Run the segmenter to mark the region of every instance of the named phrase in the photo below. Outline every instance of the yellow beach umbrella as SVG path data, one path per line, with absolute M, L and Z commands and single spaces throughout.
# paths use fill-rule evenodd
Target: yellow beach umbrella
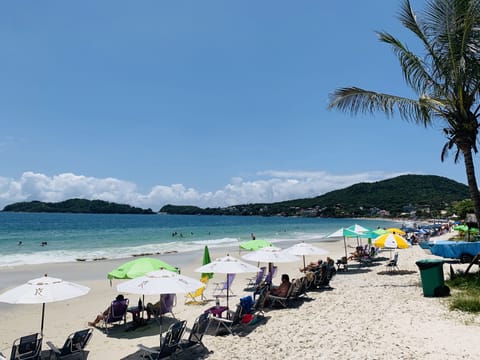
M 392 249 L 398 248 L 402 249 L 407 248 L 410 246 L 407 240 L 400 236 L 395 233 L 388 233 L 381 235 L 375 239 L 374 244 L 375 247 L 385 248 Z
M 406 235 L 406 233 L 402 230 L 398 228 L 388 228 L 386 231 L 390 233 L 394 233 L 400 235 Z

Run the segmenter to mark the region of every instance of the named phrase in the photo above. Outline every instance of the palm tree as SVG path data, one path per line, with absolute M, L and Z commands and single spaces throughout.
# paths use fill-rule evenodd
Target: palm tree
M 423 46 L 425 54 L 421 57 L 410 51 L 406 45 L 387 32 L 377 32 L 380 40 L 392 48 L 399 61 L 405 81 L 418 97 L 414 99 L 366 90 L 356 87 L 339 88 L 331 95 L 329 109 L 336 109 L 353 114 L 383 112 L 389 117 L 397 113 L 404 120 L 428 127 L 439 122 L 443 128 L 447 141 L 441 153 L 442 163 L 451 149 L 455 151 L 455 163 L 463 156 L 470 191 L 477 221 L 480 222 L 480 196 L 475 175 L 473 154 L 478 152 L 476 144 L 479 128 L 480 103 L 478 99 L 480 87 L 480 0 L 429 0 L 421 18 L 417 17 L 412 8 L 409 0 L 404 0 L 400 9 L 399 18 L 405 27 L 415 35 Z

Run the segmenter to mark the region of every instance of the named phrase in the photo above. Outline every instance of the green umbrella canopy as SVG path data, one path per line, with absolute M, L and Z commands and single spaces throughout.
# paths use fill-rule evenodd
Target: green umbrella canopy
M 268 246 L 272 246 L 273 245 L 269 242 L 264 240 L 258 240 L 260 239 L 256 240 L 252 240 L 242 243 L 239 245 L 241 249 L 252 251 L 255 251 Z
M 361 238 L 366 238 L 375 239 L 380 236 L 380 235 L 373 231 L 368 231 L 363 233 L 362 233 L 358 236 Z
M 208 248 L 208 246 L 205 246 L 204 251 L 202 265 L 205 265 L 211 263 L 211 260 Z M 201 278 L 203 278 L 208 277 L 210 280 L 213 276 L 213 273 L 202 273 Z
M 382 234 L 388 233 L 388 231 L 382 228 L 379 228 L 373 231 L 373 232 L 379 235 L 384 235 Z
M 108 273 L 108 279 L 131 279 L 139 277 L 144 275 L 150 272 L 158 270 L 163 268 L 164 269 L 175 272 L 179 272 L 177 268 L 162 261 L 154 258 L 149 258 L 145 257 L 143 258 L 138 258 L 134 260 L 128 262 Z
M 468 229 L 469 229 L 467 225 L 459 225 L 457 227 L 456 225 L 453 229 L 455 230 L 462 231 L 468 231 Z

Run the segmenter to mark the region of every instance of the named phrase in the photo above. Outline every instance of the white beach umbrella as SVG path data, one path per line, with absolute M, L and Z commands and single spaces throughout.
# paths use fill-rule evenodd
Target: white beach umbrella
M 298 261 L 299 259 L 298 257 L 290 253 L 286 252 L 283 249 L 273 246 L 270 247 L 265 247 L 263 248 L 242 256 L 243 259 L 251 261 L 264 262 L 268 263 L 269 267 L 269 273 L 273 272 L 272 271 L 272 263 L 284 263 Z
M 0 295 L 0 302 L 3 302 L 13 304 L 42 304 L 41 329 L 41 335 L 43 336 L 45 309 L 45 303 L 57 302 L 85 295 L 89 292 L 90 288 L 81 285 L 65 281 L 61 279 L 50 277 L 46 275 L 43 277 L 31 280 L 24 284 L 6 291 Z
M 290 253 L 280 248 L 273 246 L 269 247 L 266 247 L 244 255 L 241 257 L 246 260 L 253 261 L 273 263 L 280 263 L 293 262 L 299 260 L 297 256 Z
M 160 295 L 160 301 L 162 294 L 168 294 L 187 293 L 195 291 L 199 288 L 205 286 L 203 283 L 198 280 L 167 270 L 163 269 L 151 272 L 150 272 L 143 276 L 126 281 L 117 285 L 117 291 L 120 292 L 130 293 L 144 295 Z M 161 321 L 160 324 L 160 348 L 162 344 L 162 332 Z
M 294 255 L 300 256 L 304 257 L 303 258 L 304 269 L 306 267 L 305 260 L 305 256 L 310 255 L 324 255 L 328 254 L 328 251 L 322 248 L 317 247 L 313 245 L 303 242 L 294 245 L 284 250 L 284 251 Z
M 235 258 L 228 255 L 222 258 L 218 258 L 211 262 L 194 270 L 201 273 L 207 272 L 220 273 L 227 274 L 227 285 L 228 283 L 228 274 L 249 273 L 259 272 L 261 270 L 257 267 L 252 265 Z M 227 306 L 228 308 L 229 296 L 229 290 L 227 287 Z
M 198 280 L 167 270 L 162 269 L 156 271 L 150 272 L 143 276 L 126 281 L 117 285 L 117 291 L 122 292 L 147 295 L 186 293 L 194 291 L 201 287 L 206 286 Z

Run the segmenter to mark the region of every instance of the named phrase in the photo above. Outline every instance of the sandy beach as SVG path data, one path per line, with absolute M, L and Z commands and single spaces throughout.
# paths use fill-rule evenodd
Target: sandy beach
M 300 356 L 305 359 L 323 358 L 376 359 L 477 359 L 480 353 L 478 338 L 480 331 L 480 317 L 448 310 L 448 298 L 427 298 L 423 296 L 419 272 L 415 262 L 420 259 L 435 258 L 416 245 L 408 249 L 398 251 L 400 274 L 385 274 L 385 263 L 390 255 L 390 251 L 381 251 L 378 257 L 386 259 L 367 266 L 359 266 L 355 261 L 348 272 L 338 272 L 331 282 L 332 290 L 308 292 L 308 298 L 301 305 L 286 309 L 265 310 L 265 318 L 261 324 L 239 335 L 221 336 L 205 335 L 203 342 L 210 352 L 192 358 L 225 359 L 294 359 Z M 115 280 L 112 287 L 106 277 L 107 272 L 126 261 L 117 260 L 28 266 L 0 269 L 1 291 L 45 274 L 91 287 L 89 294 L 79 298 L 46 305 L 43 350 L 48 349 L 47 340 L 61 347 L 68 334 L 87 327 L 87 323 L 106 307 L 117 294 Z M 96 328 L 89 346 L 89 359 L 139 359 L 137 345 L 158 346 L 158 326 L 153 320 L 151 324 L 132 331 L 126 331 L 122 328 L 112 330 L 108 336 Z M 41 305 L 18 305 L 0 304 L 0 327 L 3 331 L 0 340 L 0 351 L 8 358 L 14 338 L 40 331 Z M 215 303 L 212 294 L 213 284 L 224 280 L 224 275 L 218 274 L 210 282 L 205 292 L 209 302 L 204 305 L 184 305 L 184 295 L 178 294 L 174 312 L 177 319 L 187 320 L 187 333 L 198 315 Z M 200 278 L 193 270 L 201 265 L 201 253 L 161 256 L 162 260 L 181 268 L 183 275 Z M 230 308 L 243 296 L 252 294 L 243 290 L 251 274 L 237 276 L 233 284 L 233 295 L 230 299 Z M 301 260 L 293 263 L 280 263 L 274 284 L 279 284 L 281 273 L 288 273 L 292 279 L 300 276 Z M 328 255 L 337 260 L 344 254 L 343 241 L 312 243 L 330 251 Z M 226 255 L 226 251 L 211 252 L 212 258 Z M 139 295 L 125 294 L 135 305 Z M 355 240 L 349 240 L 349 252 L 354 251 Z M 450 264 L 444 264 L 444 273 L 447 278 Z M 155 302 L 157 297 L 147 297 L 145 302 Z M 230 255 L 239 257 L 238 251 L 231 249 Z M 464 268 L 462 264 L 453 264 L 454 269 Z M 307 257 L 307 261 L 314 261 L 317 257 Z

